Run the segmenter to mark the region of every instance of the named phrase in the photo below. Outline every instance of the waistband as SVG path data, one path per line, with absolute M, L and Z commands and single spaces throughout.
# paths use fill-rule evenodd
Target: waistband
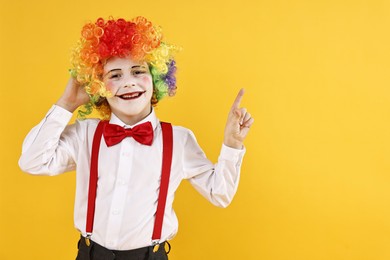
M 81 236 L 79 242 L 78 246 L 80 251 L 91 256 L 98 255 L 104 259 L 121 259 L 142 257 L 143 258 L 147 257 L 149 254 L 153 253 L 153 246 L 149 246 L 130 250 L 112 250 L 105 247 L 91 240 L 89 245 L 87 245 L 85 237 Z M 161 242 L 156 253 L 161 253 L 168 254 L 171 248 L 170 244 L 166 241 Z M 168 246 L 168 251 L 165 250 L 166 245 Z

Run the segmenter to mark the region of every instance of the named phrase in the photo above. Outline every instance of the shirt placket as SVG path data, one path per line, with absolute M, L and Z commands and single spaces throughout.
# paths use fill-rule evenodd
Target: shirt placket
M 135 144 L 133 138 L 125 138 L 121 143 L 120 155 L 119 158 L 117 171 L 116 178 L 114 186 L 112 200 L 109 215 L 107 227 L 107 233 L 106 242 L 109 247 L 113 247 L 118 248 L 119 241 L 120 237 L 121 227 L 126 205 L 126 200 L 128 193 L 129 184 L 131 176 L 131 167 L 133 158 L 134 148 Z

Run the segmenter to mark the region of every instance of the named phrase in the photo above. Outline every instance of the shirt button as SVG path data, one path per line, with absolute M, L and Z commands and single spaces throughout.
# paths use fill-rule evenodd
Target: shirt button
M 125 185 L 126 183 L 126 181 L 122 179 L 120 179 L 119 182 L 120 185 Z
M 116 215 L 120 214 L 120 210 L 113 210 L 112 214 L 115 215 Z

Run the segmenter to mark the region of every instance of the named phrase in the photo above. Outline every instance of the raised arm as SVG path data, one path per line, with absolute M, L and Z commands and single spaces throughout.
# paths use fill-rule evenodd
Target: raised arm
M 53 175 L 68 171 L 73 170 L 75 166 L 75 159 L 78 143 L 79 134 L 76 125 L 68 125 L 70 119 L 74 110 L 90 100 L 84 89 L 75 79 L 70 78 L 63 94 L 56 103 L 49 111 L 40 123 L 31 130 L 24 141 L 22 149 L 22 154 L 19 161 L 19 165 L 22 170 L 34 174 L 42 174 Z
M 210 162 L 197 143 L 195 137 L 191 134 L 187 140 L 183 160 L 185 163 L 184 171 L 186 177 L 198 192 L 199 192 L 213 204 L 220 207 L 227 207 L 231 202 L 237 190 L 238 186 L 242 162 L 245 151 L 243 148 L 243 142 L 249 131 L 250 126 L 253 124 L 254 120 L 245 108 L 239 108 L 244 92 L 241 88 L 229 112 L 225 129 L 224 144 L 222 147 L 217 164 Z

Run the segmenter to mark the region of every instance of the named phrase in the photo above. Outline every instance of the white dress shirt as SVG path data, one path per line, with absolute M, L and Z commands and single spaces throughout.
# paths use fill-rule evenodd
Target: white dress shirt
M 150 115 L 136 124 L 151 121 L 154 131 L 153 145 L 149 146 L 140 144 L 132 138 L 126 138 L 119 144 L 107 148 L 104 138 L 101 142 L 99 156 L 98 179 L 94 225 L 92 240 L 110 249 L 117 250 L 128 250 L 151 245 L 152 236 L 160 182 L 162 159 L 162 134 L 160 124 L 153 109 Z M 25 139 L 19 164 L 22 170 L 29 173 L 39 175 L 56 175 L 69 171 L 76 170 L 76 189 L 74 215 L 75 226 L 85 237 L 91 150 L 94 133 L 99 120 L 95 119 L 78 120 L 73 124 L 68 124 L 72 116 L 70 112 L 58 106 L 54 105 L 40 123 L 32 129 Z M 218 161 L 215 165 L 208 160 L 200 147 L 191 131 L 183 127 L 173 126 L 173 155 L 170 180 L 163 225 L 161 241 L 172 239 L 178 231 L 178 221 L 172 206 L 175 192 L 183 179 L 188 179 L 195 189 L 216 206 L 225 207 L 232 201 L 238 187 L 241 163 L 245 150 L 232 149 L 223 144 Z M 128 127 L 118 118 L 112 113 L 110 123 Z

